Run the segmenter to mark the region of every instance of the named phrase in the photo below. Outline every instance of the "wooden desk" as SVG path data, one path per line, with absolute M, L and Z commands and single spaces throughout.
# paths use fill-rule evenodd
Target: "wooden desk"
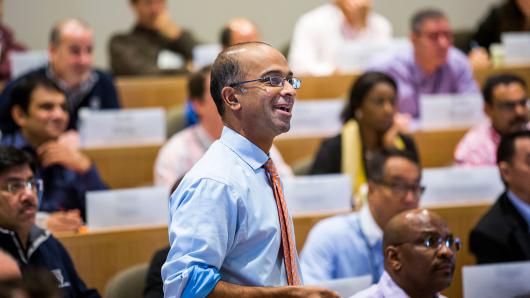
M 174 106 L 182 105 L 186 102 L 187 94 L 187 88 L 188 76 L 165 76 L 163 77 L 121 77 L 116 80 L 116 86 L 121 99 L 121 103 L 124 108 L 161 107 L 168 109 Z
M 103 180 L 107 183 L 110 188 L 124 188 L 135 187 L 153 184 L 153 166 L 161 145 L 146 145 L 142 146 L 107 147 L 95 148 L 86 148 L 82 151 L 87 154 L 90 159 L 94 161 Z
M 412 136 L 416 143 L 420 156 L 421 162 L 423 167 L 440 167 L 447 166 L 453 163 L 453 153 L 458 143 L 468 130 L 467 128 L 457 128 L 453 129 L 446 129 L 423 131 L 415 131 Z M 314 159 L 319 148 L 321 141 L 328 136 L 308 136 L 310 137 L 286 138 L 277 138 L 274 143 L 277 147 L 285 161 L 290 165 L 292 165 L 303 160 Z
M 123 188 L 144 186 L 153 184 L 153 169 L 156 158 L 161 145 L 147 145 L 141 146 L 106 147 L 82 149 L 95 163 L 104 181 L 112 188 Z M 438 167 L 450 165 L 453 160 L 453 151 L 458 142 L 465 133 L 467 129 L 448 129 L 450 130 L 424 131 L 418 131 L 412 135 L 417 144 L 423 167 Z M 314 136 L 310 137 L 290 138 L 277 138 L 275 144 L 286 162 L 292 166 L 298 162 L 309 159 L 313 159 L 324 136 Z
M 167 227 L 158 227 L 92 232 L 85 234 L 66 234 L 58 235 L 59 239 L 68 250 L 80 275 L 89 286 L 96 287 L 102 294 L 108 280 L 119 271 L 136 264 L 149 262 L 155 251 L 168 245 Z M 464 243 L 464 248 L 457 256 L 458 260 L 453 285 L 444 293 L 450 297 L 462 297 L 461 276 L 461 270 L 462 266 L 476 263 L 470 254 L 466 243 L 469 233 L 472 228 L 489 207 L 486 203 L 476 205 L 469 205 L 438 207 L 432 209 L 446 219 L 454 234 L 461 237 Z M 333 214 L 321 214 L 308 216 L 297 217 L 293 219 L 297 241 L 297 249 L 301 251 L 309 230 L 321 219 L 331 216 Z
M 142 77 L 119 77 L 116 81 L 116 85 L 121 98 L 122 105 L 126 108 L 141 107 L 156 107 L 161 106 L 165 108 L 169 108 L 176 105 L 181 105 L 186 101 L 187 95 L 187 86 L 188 76 L 166 76 L 154 77 L 150 76 Z M 340 74 L 329 76 L 304 76 L 300 77 L 302 81 L 302 88 L 297 91 L 299 99 L 347 98 L 352 84 L 361 73 L 355 73 L 353 74 Z M 503 66 L 492 68 L 474 70 L 474 76 L 481 87 L 486 78 L 494 73 L 509 72 L 514 73 L 519 75 L 528 82 L 529 94 L 530 92 L 530 64 L 519 65 Z

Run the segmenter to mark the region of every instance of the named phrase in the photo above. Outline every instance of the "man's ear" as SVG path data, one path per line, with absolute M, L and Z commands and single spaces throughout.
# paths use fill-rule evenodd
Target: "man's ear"
M 221 92 L 221 95 L 223 100 L 227 107 L 231 109 L 232 110 L 238 110 L 242 107 L 241 106 L 239 102 L 237 91 L 235 88 L 231 87 L 224 87 Z
M 500 175 L 501 173 L 502 180 L 508 183 L 508 185 L 511 179 L 511 171 L 510 166 L 506 161 L 502 161 L 498 164 Z
M 492 104 L 485 102 L 483 109 L 485 114 L 489 117 L 487 118 L 491 118 L 492 108 Z
M 20 106 L 16 105 L 12 107 L 11 111 L 11 115 L 15 123 L 20 127 L 24 127 L 27 120 L 28 116 L 26 113 Z
M 401 264 L 399 255 L 399 251 L 397 247 L 390 245 L 384 251 L 384 257 L 389 266 L 392 270 L 396 272 L 400 270 L 401 268 Z

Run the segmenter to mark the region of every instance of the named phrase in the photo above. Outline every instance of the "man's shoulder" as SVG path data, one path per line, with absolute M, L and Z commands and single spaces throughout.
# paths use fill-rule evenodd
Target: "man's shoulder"
M 512 204 L 509 200 L 506 193 L 502 193 L 492 206 L 479 221 L 473 230 L 474 231 L 489 235 L 500 234 L 505 232 L 508 224 L 506 220 L 506 216 L 510 216 L 506 209 L 510 207 L 514 208 Z
M 336 5 L 330 3 L 326 3 L 315 8 L 305 13 L 300 17 L 299 21 L 308 25 L 310 24 L 319 25 L 319 22 L 315 22 L 315 18 L 319 20 L 333 20 L 340 16 L 340 11 Z
M 359 216 L 359 212 L 351 212 L 353 213 L 336 215 L 322 220 L 315 225 L 312 232 L 327 237 L 341 237 L 347 235 L 356 235 L 358 230 L 360 229 L 358 220 Z
M 460 50 L 452 46 L 449 50 L 448 52 L 447 61 L 447 65 L 451 68 L 461 70 L 467 70 L 471 71 L 471 67 L 468 60 L 467 56 Z

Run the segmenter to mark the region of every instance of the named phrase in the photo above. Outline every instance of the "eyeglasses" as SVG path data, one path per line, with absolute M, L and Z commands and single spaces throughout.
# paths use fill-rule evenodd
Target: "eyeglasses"
M 462 248 L 462 244 L 460 238 L 450 235 L 444 238 L 439 235 L 433 234 L 428 234 L 417 240 L 416 241 L 399 243 L 393 246 L 397 246 L 409 243 L 422 246 L 426 248 L 437 250 L 441 248 L 442 244 L 454 252 L 458 252 Z
M 426 188 L 425 186 L 417 184 L 412 185 L 408 185 L 399 183 L 393 183 L 382 181 L 377 183 L 390 189 L 392 193 L 396 195 L 396 196 L 401 198 L 405 197 L 410 191 L 415 196 L 413 197 L 419 198 L 424 192 Z
M 453 40 L 453 32 L 449 31 L 440 31 L 438 32 L 420 32 L 420 35 L 424 35 L 426 37 L 431 41 L 435 42 L 439 40 L 440 37 L 443 37 L 448 40 L 451 41 Z
M 272 76 L 267 76 L 269 77 L 264 77 L 256 79 L 238 82 L 237 83 L 233 83 L 228 86 L 233 87 L 234 87 L 242 85 L 247 83 L 259 81 L 258 82 L 266 83 L 271 86 L 276 87 L 283 87 L 285 81 L 288 81 L 291 86 L 295 89 L 299 89 L 301 86 L 301 80 L 295 77 Z
M 512 111 L 516 109 L 517 106 L 520 106 L 527 109 L 530 109 L 530 100 L 529 98 L 525 98 L 523 99 L 511 102 L 498 102 L 494 103 L 494 105 L 501 109 L 508 111 Z
M 43 181 L 40 179 L 30 179 L 26 181 L 20 180 L 9 181 L 3 184 L 1 189 L 6 191 L 14 195 L 18 195 L 22 193 L 23 191 L 28 190 L 32 191 L 36 194 L 40 194 L 43 190 Z

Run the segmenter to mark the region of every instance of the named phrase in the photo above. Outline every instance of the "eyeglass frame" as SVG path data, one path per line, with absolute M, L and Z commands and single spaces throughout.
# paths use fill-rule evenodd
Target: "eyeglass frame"
M 426 186 L 419 184 L 418 184 L 413 187 L 417 189 L 412 189 L 412 185 L 399 184 L 387 182 L 383 180 L 381 181 L 375 181 L 375 183 L 384 186 L 388 188 L 392 191 L 392 193 L 396 194 L 398 197 L 403 198 L 410 192 L 412 192 L 418 199 L 425 192 L 426 188 Z M 400 189 L 395 189 L 397 188 L 402 188 Z
M 254 82 L 260 82 L 265 83 L 268 81 L 269 85 L 275 87 L 284 87 L 285 83 L 285 81 L 288 81 L 291 86 L 295 89 L 299 89 L 301 86 L 302 81 L 298 78 L 293 76 L 288 77 L 280 76 L 265 76 L 267 77 L 262 77 L 257 79 L 242 81 L 230 84 L 229 87 L 233 87 L 232 88 L 240 86 L 247 83 Z M 275 84 L 273 83 L 272 79 L 282 79 L 281 83 Z
M 457 252 L 461 250 L 463 245 L 461 239 L 458 237 L 454 237 L 453 235 L 449 235 L 443 239 L 439 234 L 436 238 L 436 247 L 430 242 L 430 237 L 435 236 L 432 234 L 428 234 L 422 239 L 420 238 L 415 240 L 402 242 L 395 244 L 391 244 L 394 246 L 399 246 L 405 244 L 409 244 L 418 245 L 430 249 L 437 251 L 442 247 L 442 243 L 453 252 Z M 452 240 L 452 244 L 447 242 Z
M 25 181 L 23 180 L 14 180 L 5 182 L 0 189 L 5 191 L 13 195 L 17 195 L 21 194 L 25 190 L 30 190 L 39 196 L 43 191 L 43 180 L 36 178 L 31 178 Z M 13 186 L 17 184 L 17 186 Z
M 522 106 L 526 108 L 526 109 L 530 109 L 530 98 L 524 98 L 515 101 L 509 102 L 493 102 L 493 106 L 505 111 L 514 111 L 517 107 L 518 106 Z

